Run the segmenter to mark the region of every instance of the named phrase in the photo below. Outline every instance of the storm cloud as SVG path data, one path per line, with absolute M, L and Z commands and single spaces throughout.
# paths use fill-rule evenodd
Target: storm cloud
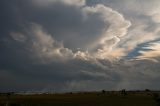
M 150 2 L 143 0 L 137 5 L 139 2 L 135 0 L 130 1 L 122 0 L 100 0 L 96 2 L 92 0 L 27 0 L 15 0 L 11 1 L 7 0 L 2 0 L 0 4 L 1 19 L 0 20 L 0 79 L 0 91 L 40 91 L 44 92 L 49 91 L 59 92 L 70 91 L 85 91 L 106 89 L 107 90 L 117 90 L 125 88 L 128 89 L 159 89 L 160 87 L 158 84 L 160 74 L 159 69 L 160 46 L 159 45 L 159 18 L 158 7 L 160 2 L 156 0 L 151 3 L 155 6 L 150 6 Z

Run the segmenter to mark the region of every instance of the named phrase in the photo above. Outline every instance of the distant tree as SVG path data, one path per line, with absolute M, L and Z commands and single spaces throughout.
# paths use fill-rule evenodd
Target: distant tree
M 14 94 L 14 92 L 9 92 L 5 95 L 7 95 L 7 99 L 6 106 L 10 106 L 10 102 L 9 104 L 10 100 L 10 96 Z
M 104 90 L 102 90 L 102 93 L 105 94 L 107 92 Z
M 14 93 L 12 92 L 8 92 L 7 95 L 7 99 L 9 100 L 11 95 Z
M 127 93 L 125 89 L 122 89 L 121 92 L 122 95 L 127 95 Z
M 71 94 L 73 94 L 73 92 L 68 93 Z
M 146 89 L 145 90 L 146 92 L 150 92 L 152 90 Z

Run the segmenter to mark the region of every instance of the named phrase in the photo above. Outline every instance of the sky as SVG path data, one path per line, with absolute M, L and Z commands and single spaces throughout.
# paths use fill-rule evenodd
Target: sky
M 158 90 L 160 89 L 160 15 L 160 0 L 1 0 L 0 3 L 0 92 L 14 91 L 19 92 L 23 91 L 56 92 L 85 91 L 95 91 L 104 89 L 107 90 L 119 90 L 123 89 L 132 90 L 141 90 L 145 89 Z

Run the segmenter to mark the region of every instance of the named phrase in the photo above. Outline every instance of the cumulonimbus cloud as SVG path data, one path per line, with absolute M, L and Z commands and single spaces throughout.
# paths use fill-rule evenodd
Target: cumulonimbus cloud
M 131 25 L 131 23 L 123 17 L 123 15 L 112 9 L 103 5 L 97 5 L 94 7 L 85 7 L 84 9 L 85 13 L 89 14 L 94 13 L 100 13 L 103 20 L 105 22 L 110 24 L 109 28 L 105 29 L 104 30 L 104 31 L 100 37 L 100 39 L 94 44 L 96 48 L 97 44 L 98 45 L 97 52 L 93 54 L 95 54 L 96 58 L 107 59 L 111 58 L 115 58 L 123 56 L 126 53 L 120 53 L 117 51 L 119 51 L 123 52 L 121 48 L 121 50 L 113 50 L 116 45 L 120 42 L 121 38 L 125 36 L 127 33 L 128 29 Z M 111 54 L 116 51 L 119 53 L 113 55 Z M 93 46 L 92 48 L 94 48 Z
M 139 55 L 137 59 L 131 60 L 107 61 L 117 59 L 121 57 L 125 56 L 139 45 L 156 39 L 159 37 L 159 28 L 153 28 L 144 20 L 136 17 L 138 21 L 132 23 L 132 27 L 130 29 L 131 22 L 127 20 L 128 18 L 115 10 L 102 4 L 98 4 L 91 6 L 89 6 L 80 1 L 76 0 L 72 2 L 60 0 L 38 0 L 40 1 L 30 5 L 23 2 L 23 3 L 31 8 L 24 8 L 16 2 L 13 7 L 16 7 L 17 16 L 21 25 L 20 28 L 16 28 L 7 32 L 11 35 L 2 42 L 0 56 L 0 65 L 1 63 L 0 72 L 0 81 L 1 89 L 10 89 L 11 87 L 24 90 L 36 89 L 37 90 L 44 88 L 44 91 L 51 91 L 50 89 L 57 91 L 90 90 L 99 90 L 104 89 L 109 90 L 117 89 L 117 90 L 125 88 L 130 89 L 160 88 L 159 85 L 159 62 L 157 62 L 159 55 L 159 44 L 157 43 L 151 44 L 138 51 Z M 24 17 L 18 16 L 18 12 L 21 16 L 22 12 Z M 147 22 L 153 21 L 151 17 Z M 150 61 L 152 59 L 156 59 L 156 62 Z M 147 58 L 147 60 L 143 59 Z
M 72 3 L 72 7 L 73 5 L 76 6 L 72 8 L 75 8 L 81 6 L 78 11 L 81 17 L 79 17 L 81 21 L 78 30 L 80 30 L 84 29 L 84 31 L 76 32 L 75 34 L 75 35 L 69 32 L 72 36 L 77 36 L 77 32 L 80 36 L 85 36 L 82 40 L 85 40 L 86 36 L 92 39 L 92 35 L 87 35 L 88 31 L 87 30 L 83 28 L 83 23 L 87 23 L 85 27 L 89 30 L 94 28 L 95 26 L 86 27 L 90 24 L 96 23 L 96 21 L 101 22 L 103 22 L 103 27 L 101 27 L 100 32 L 95 35 L 97 39 L 98 40 L 89 43 L 89 45 L 83 45 L 88 47 L 88 50 L 81 51 L 77 50 L 74 54 L 72 48 L 67 47 L 61 43 L 56 40 L 55 41 L 54 34 L 47 34 L 40 25 L 34 24 L 32 24 L 29 32 L 30 32 L 33 37 L 34 41 L 33 43 L 34 51 L 41 57 L 49 58 L 54 60 L 55 59 L 60 57 L 65 59 L 74 58 L 81 58 L 86 59 L 90 57 L 105 59 L 110 59 L 120 57 L 125 55 L 124 51 L 121 49 L 117 50 L 115 49 L 114 51 L 114 48 L 118 43 L 122 37 L 126 35 L 127 31 L 131 24 L 130 22 L 123 17 L 123 15 L 116 11 L 112 9 L 101 4 L 97 4 L 96 6 L 88 6 L 85 4 L 85 0 L 77 0 L 73 2 L 66 0 L 62 1 L 54 0 L 49 0 L 47 1 L 43 1 L 43 2 L 62 3 L 67 6 Z M 14 39 L 20 40 L 19 34 L 17 33 L 12 32 L 11 34 Z M 41 0 L 36 0 L 36 2 L 42 2 Z M 65 39 L 63 39 L 63 42 L 65 42 Z M 112 53 L 116 51 L 118 53 Z M 65 29 L 67 33 L 68 33 L 66 29 Z M 70 31 L 70 30 L 71 29 L 67 30 Z M 84 42 L 84 43 L 88 44 L 85 42 Z M 57 12 L 59 11 L 58 9 Z M 65 17 L 65 12 L 64 15 Z M 86 34 L 84 35 L 81 34 Z M 60 35 L 55 35 L 58 36 Z

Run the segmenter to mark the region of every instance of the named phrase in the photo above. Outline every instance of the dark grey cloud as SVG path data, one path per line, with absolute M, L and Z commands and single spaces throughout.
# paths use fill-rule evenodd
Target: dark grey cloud
M 138 15 L 138 13 L 122 8 L 124 5 L 124 1 L 119 2 L 118 0 L 108 0 L 104 1 L 88 0 L 86 4 L 81 0 L 81 2 L 78 0 L 72 3 L 68 0 L 60 1 L 55 0 L 51 1 L 34 0 L 12 0 L 14 1 L 6 0 L 0 0 L 0 17 L 1 15 L 0 23 L 0 78 L 0 91 L 32 91 L 30 90 L 39 91 L 53 91 L 60 92 L 65 91 L 88 90 L 98 90 L 105 89 L 109 90 L 126 88 L 127 89 L 143 89 L 147 88 L 152 89 L 159 89 L 160 87 L 158 84 L 159 78 L 159 62 L 158 57 L 154 57 L 158 60 L 158 62 L 147 60 L 148 61 L 140 60 L 130 60 L 108 59 L 111 57 L 116 58 L 114 57 L 126 55 L 127 51 L 123 50 L 133 47 L 137 44 L 146 42 L 147 36 L 146 39 L 140 37 L 137 41 L 137 36 L 129 35 L 133 32 L 138 32 L 138 34 L 145 34 L 149 37 L 154 38 L 153 34 L 149 34 L 151 30 L 158 35 L 156 30 L 158 26 L 156 21 L 146 14 Z M 128 30 L 127 30 L 130 24 L 124 17 L 131 20 L 132 23 L 136 20 L 142 20 L 142 25 L 153 25 L 153 27 L 136 27 L 138 21 Z M 136 16 L 132 19 L 133 15 L 129 12 L 137 13 Z M 107 6 L 99 5 L 96 5 L 102 2 Z M 122 12 L 126 15 L 124 16 L 118 12 Z M 84 51 L 88 49 L 93 49 L 90 51 Z M 98 48 L 100 50 L 95 53 Z
M 6 33 L 7 32 L 13 30 L 17 30 L 15 29 L 16 27 L 18 31 L 20 28 L 24 28 L 28 23 L 32 22 L 37 23 L 41 25 L 47 29 L 47 31 L 55 37 L 55 39 L 60 40 L 58 41 L 63 41 L 65 46 L 74 49 L 80 48 L 87 49 L 85 46 L 96 40 L 101 34 L 104 29 L 102 28 L 106 27 L 106 29 L 109 25 L 109 22 L 107 25 L 101 18 L 100 20 L 99 14 L 92 14 L 85 20 L 83 19 L 83 15 L 82 10 L 74 6 L 70 6 L 63 4 L 59 2 L 53 4 L 47 7 L 42 7 L 36 4 L 33 4 L 31 0 L 27 1 L 21 0 L 23 1 L 16 1 L 16 0 L 13 2 L 5 1 L 2 3 L 0 3 L 4 5 L 0 8 L 4 8 L 1 11 L 7 16 L 2 16 L 5 18 L 1 21 L 5 24 L 1 24 L 5 31 L 7 29 Z M 93 37 L 88 37 L 88 36 L 92 36 Z M 7 27 L 11 27 L 11 28 L 7 28 Z

